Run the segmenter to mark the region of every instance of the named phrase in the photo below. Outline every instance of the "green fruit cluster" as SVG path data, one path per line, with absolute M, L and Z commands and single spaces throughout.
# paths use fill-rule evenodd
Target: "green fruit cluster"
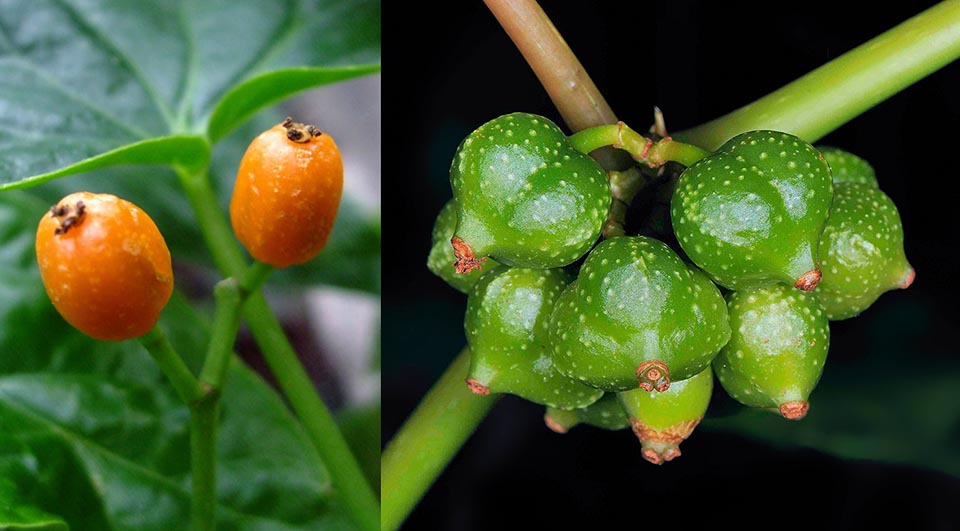
M 547 118 L 515 112 L 484 124 L 461 142 L 449 171 L 453 197 L 438 215 L 427 265 L 432 272 L 468 296 L 464 330 L 473 356 L 465 382 L 475 394 L 509 393 L 546 406 L 545 423 L 560 434 L 582 423 L 609 430 L 634 429 L 646 460 L 659 464 L 680 456 L 679 445 L 704 417 L 713 390 L 714 372 L 726 393 L 746 406 L 768 409 L 794 421 L 808 413 L 809 398 L 822 374 L 829 345 L 829 321 L 851 317 L 865 310 L 886 290 L 908 287 L 915 275 L 904 255 L 902 226 L 894 204 L 878 187 L 873 168 L 865 160 L 835 148 L 818 149 L 794 135 L 775 131 L 751 131 L 734 137 L 716 151 L 682 161 L 690 166 L 648 193 L 669 198 L 669 218 L 673 247 L 653 237 L 628 234 L 599 240 L 602 228 L 616 215 L 605 171 Z M 652 139 L 642 147 L 643 156 L 655 145 Z M 640 227 L 639 234 L 657 234 L 656 230 Z M 637 162 L 649 162 L 631 152 Z

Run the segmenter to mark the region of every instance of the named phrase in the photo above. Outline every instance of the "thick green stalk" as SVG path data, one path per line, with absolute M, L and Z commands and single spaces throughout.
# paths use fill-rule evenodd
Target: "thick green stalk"
M 396 530 L 426 491 L 472 433 L 496 401 L 495 396 L 481 396 L 470 392 L 465 382 L 470 362 L 469 350 L 464 348 L 386 447 L 381 460 L 383 504 L 382 531 Z
M 377 529 L 379 522 L 379 504 L 332 416 L 313 385 L 262 293 L 258 291 L 251 294 L 242 311 L 270 369 L 325 465 L 338 498 L 360 529 L 370 531 Z M 232 277 L 243 275 L 248 266 L 243 254 L 235 239 L 229 223 L 220 208 L 207 175 L 179 171 L 180 181 L 192 206 L 207 244 L 219 269 L 225 276 Z
M 219 392 L 213 391 L 206 394 L 204 398 L 191 404 L 190 437 L 192 472 L 192 531 L 213 531 L 216 527 L 216 452 L 217 421 L 219 410 Z
M 960 57 L 960 0 L 948 0 L 931 8 L 764 97 L 720 118 L 676 135 L 679 139 L 709 149 L 715 149 L 732 136 L 749 130 L 770 129 L 792 133 L 810 142 L 814 142 L 882 101 Z

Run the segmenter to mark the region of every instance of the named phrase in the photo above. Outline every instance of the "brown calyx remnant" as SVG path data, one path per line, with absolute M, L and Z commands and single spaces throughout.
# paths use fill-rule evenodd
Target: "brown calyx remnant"
M 635 372 L 639 382 L 639 387 L 647 392 L 655 390 L 659 392 L 664 392 L 669 388 L 670 382 L 670 375 L 668 367 L 662 360 L 648 360 L 639 364 Z
M 83 201 L 78 201 L 72 205 L 56 205 L 50 208 L 50 215 L 58 220 L 59 226 L 55 229 L 54 234 L 59 235 L 65 234 L 71 227 L 78 225 L 84 220 L 86 212 L 86 207 Z
M 488 387 L 474 378 L 467 378 L 465 381 L 470 391 L 478 395 L 485 396 L 490 394 L 490 391 Z
M 821 279 L 821 271 L 818 269 L 814 269 L 803 274 L 795 281 L 794 287 L 800 290 L 807 292 L 813 291 L 819 283 Z
M 910 267 L 909 269 L 902 279 L 899 285 L 900 289 L 906 289 L 912 284 L 915 279 L 916 275 L 914 268 Z
M 293 122 L 292 117 L 287 117 L 281 124 L 286 130 L 286 135 L 289 140 L 298 143 L 307 143 L 312 139 L 323 134 L 316 126 Z
M 785 418 L 791 420 L 799 420 L 805 417 L 809 409 L 809 402 L 805 401 L 791 401 L 780 404 L 779 409 L 780 414 Z
M 647 461 L 658 465 L 682 455 L 678 445 L 691 434 L 703 417 L 702 416 L 692 420 L 681 422 L 662 430 L 657 430 L 648 426 L 638 419 L 630 418 L 631 427 L 642 444 L 642 455 Z
M 563 434 L 567 433 L 568 429 L 564 426 L 559 423 L 549 416 L 549 414 L 544 414 L 544 421 L 547 427 L 552 431 L 559 434 Z
M 456 260 L 453 265 L 457 274 L 465 274 L 475 270 L 479 270 L 484 262 L 486 261 L 486 257 L 477 258 L 474 253 L 471 247 L 459 237 L 455 236 L 451 238 L 451 242 Z

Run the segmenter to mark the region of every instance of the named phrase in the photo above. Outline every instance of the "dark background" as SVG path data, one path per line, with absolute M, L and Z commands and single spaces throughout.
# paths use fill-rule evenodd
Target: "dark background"
M 616 525 L 667 526 L 706 523 L 745 527 L 816 526 L 820 528 L 854 528 L 891 525 L 893 518 L 909 518 L 912 529 L 953 529 L 960 526 L 955 500 L 960 499 L 960 479 L 938 470 L 940 461 L 918 466 L 837 457 L 802 445 L 772 445 L 757 438 L 701 427 L 682 447 L 684 456 L 659 468 L 641 460 L 638 441 L 628 432 L 609 433 L 583 426 L 561 437 L 542 427 L 542 408 L 514 398 L 502 400 L 412 514 L 405 529 L 468 530 L 600 528 Z M 386 86 L 383 271 L 383 434 L 385 443 L 464 343 L 461 320 L 466 297 L 431 275 L 425 266 L 434 216 L 451 195 L 446 172 L 458 142 L 474 128 L 498 115 L 516 111 L 536 112 L 562 123 L 536 78 L 480 0 L 444 3 L 432 13 L 438 23 L 394 22 L 417 20 L 408 3 L 387 3 L 384 54 Z M 934 2 L 869 3 L 858 6 L 836 2 L 641 2 L 644 11 L 626 2 L 567 1 L 541 2 L 619 117 L 639 130 L 650 125 L 653 104 L 664 110 L 668 128 L 676 132 L 721 115 L 777 88 L 928 7 Z M 922 376 L 878 392 L 892 402 L 924 388 L 923 371 L 957 370 L 960 359 L 956 343 L 958 314 L 954 291 L 957 274 L 957 169 L 960 66 L 955 63 L 874 108 L 820 141 L 859 154 L 875 166 L 882 189 L 896 201 L 904 221 L 907 256 L 919 274 L 911 289 L 886 294 L 860 318 L 832 324 L 832 345 L 826 370 L 859 389 L 902 367 Z M 917 408 L 889 416 L 886 432 L 899 436 L 864 441 L 868 445 L 899 444 L 913 452 L 910 416 L 953 415 L 960 400 L 959 381 Z M 948 440 L 934 440 L 953 463 L 960 457 L 960 418 L 953 417 Z M 737 407 L 718 395 L 707 416 L 736 413 Z M 810 416 L 832 404 L 818 401 L 814 391 Z M 889 406 L 878 399 L 872 419 Z M 772 510 L 780 521 L 759 516 Z

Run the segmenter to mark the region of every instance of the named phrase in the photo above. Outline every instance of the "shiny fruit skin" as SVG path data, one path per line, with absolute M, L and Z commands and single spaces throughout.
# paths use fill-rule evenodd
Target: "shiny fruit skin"
M 851 182 L 865 184 L 877 188 L 878 184 L 874 168 L 865 160 L 858 156 L 835 147 L 823 146 L 816 146 L 831 169 L 832 182 L 835 184 Z
M 885 193 L 869 183 L 844 182 L 836 185 L 831 213 L 820 241 L 822 280 L 816 293 L 830 320 L 841 320 L 856 316 L 865 310 L 888 290 L 909 288 L 916 274 L 905 257 L 901 219 L 894 203 Z
M 37 258 L 43 283 L 54 306 L 67 322 L 94 339 L 118 341 L 142 336 L 152 328 L 172 294 L 173 278 L 170 253 L 160 232 L 149 216 L 135 205 L 113 195 L 78 192 L 66 196 L 40 220 L 36 237 Z M 77 205 L 82 203 L 82 216 L 73 216 L 74 220 L 62 231 L 63 221 L 76 213 Z M 65 215 L 57 216 L 57 208 Z
M 583 256 L 596 242 L 608 213 L 611 201 L 610 188 L 606 174 L 595 160 L 575 150 L 559 127 L 546 118 L 526 113 L 511 113 L 487 122 L 465 138 L 459 147 L 450 167 L 450 182 L 458 210 L 458 220 L 453 245 L 458 248 L 458 271 L 462 273 L 480 265 L 477 261 L 488 256 L 503 264 L 513 266 L 545 269 L 566 266 Z
M 564 290 L 556 304 L 551 320 L 550 329 L 554 363 L 561 372 L 586 384 L 610 392 L 617 392 L 650 385 L 666 389 L 673 380 L 679 381 L 694 376 L 710 365 L 713 358 L 730 336 L 726 305 L 717 287 L 700 271 L 687 265 L 666 244 L 649 237 L 618 236 L 601 242 L 587 257 L 577 279 Z M 640 377 L 650 363 L 661 363 L 662 383 Z
M 255 259 L 278 268 L 304 263 L 315 257 L 325 246 L 334 223 L 341 198 L 343 183 L 343 167 L 340 153 L 332 137 L 326 134 L 315 135 L 304 142 L 297 142 L 288 138 L 286 122 L 268 129 L 252 141 L 241 160 L 230 206 L 230 216 L 235 235 Z
M 539 404 L 561 408 L 580 408 L 591 404 L 601 397 L 602 391 L 587 386 L 560 373 L 554 366 L 548 342 L 548 325 L 555 301 L 571 279 L 562 269 L 544 270 L 505 267 L 501 265 L 484 274 L 472 289 L 468 297 L 464 326 L 471 353 L 471 362 L 467 383 L 472 391 L 479 394 L 496 393 L 510 393 Z
M 815 289 L 819 276 L 817 246 L 831 206 L 832 186 L 829 166 L 814 147 L 796 136 L 776 131 L 752 131 L 735 136 L 719 148 L 717 152 L 693 164 L 681 174 L 671 204 L 672 225 L 682 248 L 692 261 L 720 285 L 733 290 L 753 289 L 782 282 L 806 291 Z
M 428 269 L 455 289 L 464 293 L 468 293 L 470 289 L 486 271 L 496 266 L 498 262 L 488 258 L 481 263 L 479 268 L 463 274 L 457 273 L 454 266 L 456 259 L 453 248 L 450 243 L 457 223 L 457 212 L 456 201 L 451 199 L 443 206 L 436 219 L 432 231 L 431 248 L 427 260 Z
M 808 294 L 784 285 L 778 285 L 767 288 L 730 293 L 727 298 L 732 334 L 730 340 L 713 362 L 714 369 L 724 389 L 735 399 L 744 405 L 777 410 L 788 419 L 797 420 L 803 417 L 809 407 L 808 397 L 820 379 L 828 352 L 830 333 L 826 313 L 819 304 L 815 294 Z

